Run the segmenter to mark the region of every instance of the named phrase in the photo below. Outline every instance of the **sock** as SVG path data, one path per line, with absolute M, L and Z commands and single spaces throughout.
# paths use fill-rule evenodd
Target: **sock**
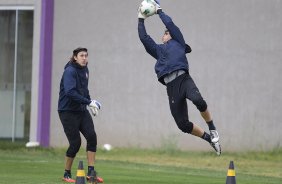
M 210 130 L 216 130 L 216 126 L 215 128 L 214 124 L 212 119 L 210 122 L 207 122 L 209 129 Z
M 94 166 L 88 166 L 88 176 L 90 176 L 92 170 L 94 170 Z
M 64 177 L 69 176 L 71 177 L 71 170 L 65 170 L 64 175 Z
M 201 138 L 205 140 L 210 143 L 211 143 L 211 138 L 209 134 L 205 132 L 204 133 Z

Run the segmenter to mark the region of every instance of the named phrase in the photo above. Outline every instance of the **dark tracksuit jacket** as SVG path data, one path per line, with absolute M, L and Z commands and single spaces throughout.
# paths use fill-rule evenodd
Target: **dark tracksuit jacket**
M 155 67 L 155 71 L 157 75 L 159 81 L 164 85 L 163 77 L 166 75 L 180 69 L 184 70 L 188 73 L 189 68 L 188 61 L 186 57 L 186 53 L 192 52 L 190 46 L 186 44 L 182 34 L 177 26 L 173 22 L 171 18 L 163 12 L 159 12 L 159 16 L 171 35 L 172 39 L 167 42 L 168 43 L 162 44 L 158 44 L 147 34 L 144 23 L 144 19 L 139 19 L 138 25 L 138 29 L 139 37 L 145 48 L 148 53 L 157 60 Z
M 65 68 L 60 84 L 60 88 L 58 106 L 58 111 L 87 111 L 86 106 L 90 104 L 91 103 L 91 99 L 89 94 L 88 85 L 88 80 L 89 72 L 87 66 L 86 67 L 82 67 L 76 63 L 70 61 L 66 64 Z

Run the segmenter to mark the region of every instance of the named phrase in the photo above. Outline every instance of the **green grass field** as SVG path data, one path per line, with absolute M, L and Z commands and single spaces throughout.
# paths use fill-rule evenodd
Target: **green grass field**
M 97 153 L 97 160 L 95 168 L 98 172 L 99 176 L 103 177 L 105 184 L 169 184 L 173 183 L 180 184 L 216 184 L 225 183 L 227 171 L 230 160 L 234 160 L 237 184 L 282 184 L 282 150 L 278 149 L 268 152 L 227 153 L 223 153 L 223 155 L 219 157 L 212 152 L 186 152 L 174 149 L 165 149 L 145 150 L 134 148 L 129 149 L 125 148 L 117 148 L 107 152 L 100 150 Z M 25 144 L 0 141 L 0 183 L 7 184 L 15 183 L 28 184 L 62 184 L 61 178 L 64 168 L 64 155 L 65 149 L 56 149 L 36 148 L 28 149 L 23 146 Z M 86 163 L 85 150 L 80 150 L 74 163 L 72 173 L 75 177 L 79 159 L 83 161 L 85 171 L 87 167 Z

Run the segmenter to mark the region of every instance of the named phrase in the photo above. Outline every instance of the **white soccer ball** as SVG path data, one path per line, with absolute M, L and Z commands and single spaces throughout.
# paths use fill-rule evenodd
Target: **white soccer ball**
M 39 142 L 31 142 L 33 141 L 26 143 L 26 147 L 29 148 L 36 147 L 40 146 Z
M 156 8 L 154 4 L 153 4 L 151 0 L 146 0 L 142 1 L 142 2 L 140 6 L 140 10 L 142 14 L 148 17 L 149 16 L 151 16 L 155 14 L 156 12 Z
M 104 150 L 109 151 L 113 148 L 112 147 L 110 144 L 104 144 L 103 147 Z

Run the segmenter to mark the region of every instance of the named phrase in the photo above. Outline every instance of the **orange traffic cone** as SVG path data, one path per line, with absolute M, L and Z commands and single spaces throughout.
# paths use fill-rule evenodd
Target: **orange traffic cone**
M 75 184 L 86 184 L 85 179 L 85 172 L 83 168 L 83 162 L 81 161 L 79 161 L 78 169 L 77 171 L 76 180 Z
M 236 180 L 235 175 L 234 165 L 233 161 L 230 161 L 229 168 L 227 174 L 226 184 L 236 184 Z

